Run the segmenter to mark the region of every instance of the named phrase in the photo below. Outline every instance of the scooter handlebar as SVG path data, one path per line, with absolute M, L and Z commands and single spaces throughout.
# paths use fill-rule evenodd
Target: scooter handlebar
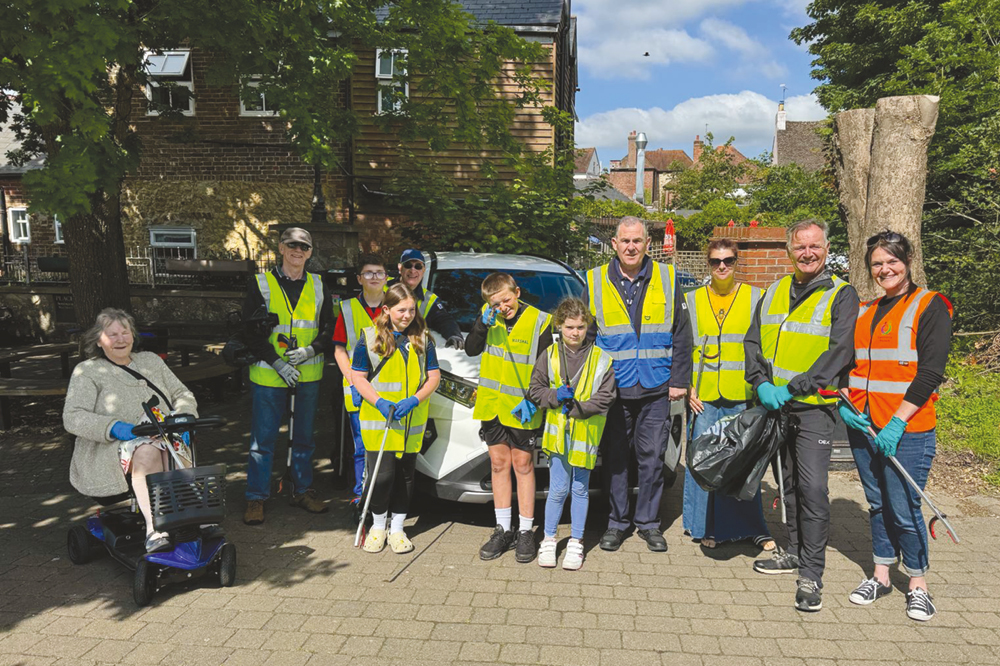
M 227 422 L 223 417 L 211 416 L 184 422 L 171 423 L 161 422 L 158 429 L 157 424 L 149 423 L 140 424 L 133 427 L 133 434 L 140 436 L 154 436 L 160 434 L 160 427 L 167 434 L 195 431 L 204 428 L 213 428 L 225 425 Z

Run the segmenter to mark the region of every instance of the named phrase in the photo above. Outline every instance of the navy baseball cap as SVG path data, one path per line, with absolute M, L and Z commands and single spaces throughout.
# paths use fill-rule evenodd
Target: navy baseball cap
M 404 264 L 409 261 L 415 261 L 425 262 L 422 252 L 420 250 L 412 249 L 407 249 L 402 254 L 399 260 L 398 264 Z

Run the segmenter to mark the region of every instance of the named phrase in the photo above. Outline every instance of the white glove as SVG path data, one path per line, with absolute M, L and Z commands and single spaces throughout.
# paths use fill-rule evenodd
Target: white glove
M 272 366 L 282 379 L 289 387 L 294 388 L 297 384 L 301 373 L 293 366 L 280 359 L 271 364 Z
M 305 347 L 299 347 L 292 349 L 286 351 L 285 355 L 287 362 L 293 365 L 298 365 L 315 356 L 315 351 L 310 345 Z

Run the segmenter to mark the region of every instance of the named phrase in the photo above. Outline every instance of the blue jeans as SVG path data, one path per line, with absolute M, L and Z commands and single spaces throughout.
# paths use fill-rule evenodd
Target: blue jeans
M 771 536 L 764 518 L 760 489 L 752 500 L 746 501 L 703 490 L 696 482 L 690 472 L 686 468 L 683 492 L 683 528 L 695 539 L 712 538 L 719 542 L 764 536 Z M 720 402 L 706 402 L 702 414 L 694 415 L 689 441 L 703 434 L 722 418 L 738 414 L 746 409 L 746 403 L 727 406 Z
M 278 433 L 286 411 L 286 405 L 290 389 L 283 387 L 270 387 L 251 384 L 252 413 L 251 418 L 251 441 L 248 464 L 246 500 L 266 500 L 269 495 L 273 460 Z M 311 486 L 313 474 L 312 457 L 315 446 L 313 433 L 314 421 L 320 386 L 320 381 L 298 384 L 296 389 L 291 471 L 295 494 L 301 494 Z
M 571 538 L 582 539 L 589 505 L 589 481 L 591 469 L 570 466 L 565 456 L 557 454 L 549 454 L 549 464 L 550 474 L 549 489 L 545 509 L 544 531 L 546 537 L 555 537 L 567 495 L 572 491 L 571 510 Z
M 354 444 L 354 451 L 353 455 L 355 480 L 354 487 L 354 493 L 355 497 L 362 497 L 365 479 L 366 457 L 364 445 L 361 434 L 360 412 L 349 412 L 350 424 L 350 428 Z
M 922 514 L 920 497 L 886 457 L 874 449 L 873 440 L 865 433 L 848 428 L 850 444 L 869 506 L 874 562 L 878 564 L 891 565 L 901 557 L 903 572 L 912 577 L 922 577 L 929 568 L 927 533 Z M 920 433 L 905 432 L 899 443 L 895 457 L 921 488 L 925 487 L 931 464 L 936 452 L 936 430 Z

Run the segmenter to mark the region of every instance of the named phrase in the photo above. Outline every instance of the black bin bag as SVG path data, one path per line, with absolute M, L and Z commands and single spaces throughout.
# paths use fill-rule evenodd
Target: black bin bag
M 746 501 L 754 498 L 771 459 L 785 440 L 788 432 L 788 416 L 784 410 L 770 411 L 761 406 L 756 406 L 730 417 L 723 418 L 699 437 L 688 443 L 686 456 L 687 466 L 698 485 L 705 490 L 717 492 Z

